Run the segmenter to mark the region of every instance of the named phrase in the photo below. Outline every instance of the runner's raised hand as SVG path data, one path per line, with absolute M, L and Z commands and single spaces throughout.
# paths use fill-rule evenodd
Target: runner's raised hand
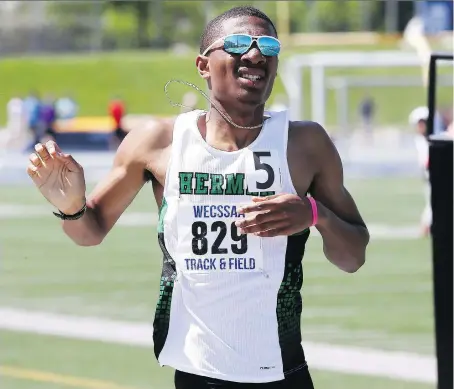
M 83 208 L 85 201 L 85 197 L 86 187 L 83 168 L 70 154 L 63 153 L 57 144 L 53 141 L 48 141 L 45 145 L 39 143 L 35 145 L 35 152 L 29 155 L 30 163 L 27 168 L 27 172 L 41 193 L 52 205 L 65 214 L 71 215 L 76 213 Z

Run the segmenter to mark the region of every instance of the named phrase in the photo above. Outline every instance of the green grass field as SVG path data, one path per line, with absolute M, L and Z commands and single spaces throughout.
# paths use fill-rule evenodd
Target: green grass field
M 303 341 L 413 352 L 424 355 L 434 354 L 430 246 L 428 239 L 399 235 L 398 227 L 417 226 L 423 203 L 422 183 L 417 179 L 349 180 L 348 185 L 373 233 L 366 264 L 357 274 L 345 274 L 338 270 L 324 258 L 321 248 L 321 239 L 315 235 L 310 238 L 304 261 L 305 278 L 303 289 Z M 149 225 L 117 225 L 101 246 L 92 248 L 77 247 L 65 237 L 55 219 L 35 188 L 3 186 L 0 195 L 1 267 L 0 280 L 0 308 L 13 308 L 136 322 L 152 322 L 158 292 L 161 258 L 154 226 L 156 208 L 150 186 L 146 187 L 127 211 L 131 221 L 140 213 L 149 213 Z M 172 370 L 158 367 L 151 349 L 137 346 L 114 344 L 5 330 L 0 332 L 0 380 L 4 389 L 62 389 L 70 387 L 84 389 L 172 389 Z M 316 388 L 383 389 L 435 389 L 434 385 L 312 369 Z M 5 212 L 14 205 L 16 210 L 7 217 Z M 380 235 L 380 225 L 387 234 Z
M 194 83 L 204 89 L 204 81 L 199 77 L 195 67 L 196 52 L 182 55 L 178 55 L 167 52 L 118 52 L 106 54 L 69 55 L 13 58 L 0 60 L 0 82 L 2 89 L 0 96 L 0 106 L 4 107 L 11 97 L 17 95 L 26 95 L 31 89 L 36 90 L 43 96 L 50 95 L 56 97 L 70 93 L 80 103 L 80 115 L 106 115 L 109 99 L 116 95 L 121 96 L 126 102 L 130 113 L 165 115 L 172 115 L 178 113 L 178 109 L 170 105 L 164 93 L 164 84 L 171 79 L 179 79 Z M 378 124 L 406 124 L 409 112 L 417 106 L 425 104 L 427 98 L 425 89 L 418 87 L 380 87 L 369 90 L 377 104 L 376 120 Z M 334 68 L 327 73 L 330 76 L 421 76 L 420 68 L 376 68 L 362 69 Z M 358 104 L 366 91 L 361 88 L 352 88 L 350 92 L 350 120 L 356 122 Z M 327 97 L 327 125 L 336 123 L 336 104 L 334 92 L 328 92 Z M 337 50 L 389 50 L 398 49 L 394 44 L 374 47 L 322 47 L 322 51 Z M 170 94 L 173 101 L 180 102 L 183 94 L 194 89 L 174 83 L 170 88 Z M 444 87 L 439 89 L 439 103 L 450 106 L 452 102 L 453 87 Z M 309 72 L 305 72 L 305 79 L 306 112 L 310 112 L 310 81 Z M 317 50 L 313 49 L 293 49 L 281 56 L 281 62 L 292 55 Z M 282 82 L 278 77 L 270 102 L 278 95 L 284 93 Z M 4 110 L 0 110 L 0 125 L 6 121 Z M 206 108 L 205 102 L 201 96 L 197 107 Z M 444 72 L 448 75 L 450 68 L 445 68 Z

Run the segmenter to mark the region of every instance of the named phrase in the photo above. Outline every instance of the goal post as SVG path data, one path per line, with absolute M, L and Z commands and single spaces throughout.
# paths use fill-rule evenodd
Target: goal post
M 417 69 L 421 69 L 421 59 L 416 53 L 396 50 L 388 51 L 333 51 L 294 55 L 283 62 L 282 69 L 280 76 L 287 94 L 289 103 L 289 111 L 291 120 L 302 120 L 306 119 L 318 122 L 322 125 L 326 125 L 326 110 L 327 70 L 335 68 L 382 68 L 413 67 Z M 311 111 L 309 115 L 305 111 L 304 91 L 306 87 L 303 75 L 304 71 L 309 71 L 310 77 L 310 83 L 309 87 L 310 93 Z M 448 64 L 440 64 L 443 66 Z

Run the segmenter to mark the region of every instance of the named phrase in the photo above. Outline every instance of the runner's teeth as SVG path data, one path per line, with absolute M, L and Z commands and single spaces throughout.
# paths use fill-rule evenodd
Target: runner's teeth
M 250 75 L 244 74 L 243 73 L 242 78 L 248 79 L 253 81 L 257 81 L 257 80 L 261 79 L 261 77 L 257 75 Z

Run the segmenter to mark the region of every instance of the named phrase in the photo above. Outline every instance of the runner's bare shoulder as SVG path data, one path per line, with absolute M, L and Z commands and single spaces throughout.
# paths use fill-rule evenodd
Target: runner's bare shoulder
M 155 157 L 169 148 L 172 142 L 173 136 L 173 127 L 175 119 L 173 118 L 165 118 L 151 121 L 142 126 L 139 126 L 131 130 L 125 138 L 117 151 L 117 157 L 121 159 L 126 158 L 131 162 L 135 162 L 146 166 L 149 164 L 151 156 Z
M 293 141 L 300 142 L 304 144 L 308 144 L 308 142 L 313 145 L 316 145 L 317 143 L 330 141 L 330 137 L 326 130 L 322 127 L 319 123 L 311 121 L 290 121 L 289 124 L 289 141 Z

